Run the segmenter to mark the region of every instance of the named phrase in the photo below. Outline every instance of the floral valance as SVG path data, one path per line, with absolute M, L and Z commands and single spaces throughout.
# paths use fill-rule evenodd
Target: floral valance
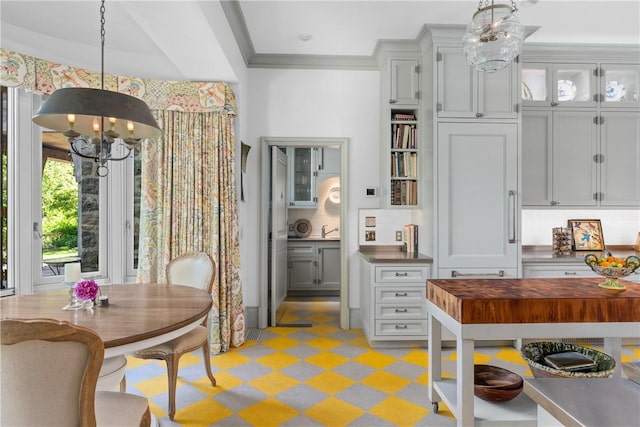
M 224 111 L 230 114 L 237 114 L 235 96 L 228 84 L 220 82 L 183 82 L 148 79 L 109 74 L 104 75 L 104 89 L 127 94 L 144 100 L 152 110 L 175 110 L 193 112 Z M 100 73 L 52 62 L 26 55 L 0 49 L 0 85 L 11 87 L 21 87 L 28 91 L 38 94 L 49 94 L 60 88 L 75 87 L 100 88 L 101 82 Z

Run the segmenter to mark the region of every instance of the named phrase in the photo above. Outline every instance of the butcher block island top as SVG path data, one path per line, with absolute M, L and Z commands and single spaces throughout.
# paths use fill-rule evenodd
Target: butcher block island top
M 560 278 L 556 279 L 436 279 L 427 281 L 427 299 L 461 324 L 541 323 L 606 322 L 640 322 L 640 284 L 625 281 L 626 290 L 609 290 L 598 287 L 603 278 Z

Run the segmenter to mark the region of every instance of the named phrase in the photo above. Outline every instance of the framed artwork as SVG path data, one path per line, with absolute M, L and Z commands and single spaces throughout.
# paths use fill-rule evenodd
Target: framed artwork
M 570 219 L 568 222 L 568 227 L 572 234 L 572 249 L 575 251 L 581 251 L 585 250 L 592 251 L 603 251 L 605 247 L 601 223 L 601 221 L 597 219 Z

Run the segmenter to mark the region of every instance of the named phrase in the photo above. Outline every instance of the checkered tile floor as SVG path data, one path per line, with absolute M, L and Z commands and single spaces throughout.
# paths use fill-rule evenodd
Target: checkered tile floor
M 427 350 L 423 348 L 389 349 L 370 349 L 360 330 L 341 330 L 338 324 L 338 302 L 295 302 L 286 302 L 286 309 L 279 322 L 283 324 L 311 324 L 311 327 L 279 327 L 262 330 L 240 348 L 212 357 L 211 362 L 217 381 L 217 387 L 211 387 L 205 373 L 200 351 L 184 355 L 181 359 L 176 397 L 177 412 L 173 423 L 167 416 L 167 384 L 165 363 L 128 358 L 127 376 L 128 392 L 145 396 L 149 399 L 152 411 L 161 426 L 288 426 L 295 427 L 318 426 L 454 426 L 455 421 L 445 405 L 441 404 L 439 413 L 433 413 L 427 397 Z M 532 374 L 516 349 L 509 347 L 476 348 L 475 363 L 492 364 L 506 368 L 525 376 Z M 443 350 L 443 376 L 455 376 L 455 350 Z M 640 347 L 624 347 L 623 361 L 640 360 Z

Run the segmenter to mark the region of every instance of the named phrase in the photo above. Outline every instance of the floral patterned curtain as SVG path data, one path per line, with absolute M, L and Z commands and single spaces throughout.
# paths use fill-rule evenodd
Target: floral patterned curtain
M 233 122 L 230 115 L 218 112 L 197 113 L 174 111 L 161 111 L 155 116 L 163 132 L 162 138 L 153 143 L 146 143 L 143 148 L 142 189 L 138 281 L 165 283 L 165 268 L 170 260 L 184 253 L 192 251 L 203 251 L 211 254 L 218 264 L 216 283 L 213 292 L 214 306 L 210 315 L 210 342 L 214 353 L 228 350 L 229 346 L 238 346 L 244 342 L 244 322 L 239 271 L 237 212 L 234 162 Z
M 233 121 L 236 110 L 235 96 L 228 84 L 215 82 L 182 82 L 142 79 L 116 75 L 105 75 L 105 89 L 128 94 L 143 99 L 152 110 L 163 132 L 157 141 L 143 141 L 142 146 L 142 181 L 138 281 L 165 283 L 165 267 L 171 259 L 186 252 L 198 250 L 208 252 L 217 263 L 216 285 L 213 291 L 214 307 L 210 316 L 210 340 L 214 354 L 225 351 L 231 346 L 240 346 L 244 341 L 244 321 L 240 269 L 239 242 L 235 172 L 235 143 Z M 48 94 L 61 87 L 100 87 L 100 74 L 0 49 L 0 84 L 10 87 L 22 87 L 28 91 L 40 94 Z

